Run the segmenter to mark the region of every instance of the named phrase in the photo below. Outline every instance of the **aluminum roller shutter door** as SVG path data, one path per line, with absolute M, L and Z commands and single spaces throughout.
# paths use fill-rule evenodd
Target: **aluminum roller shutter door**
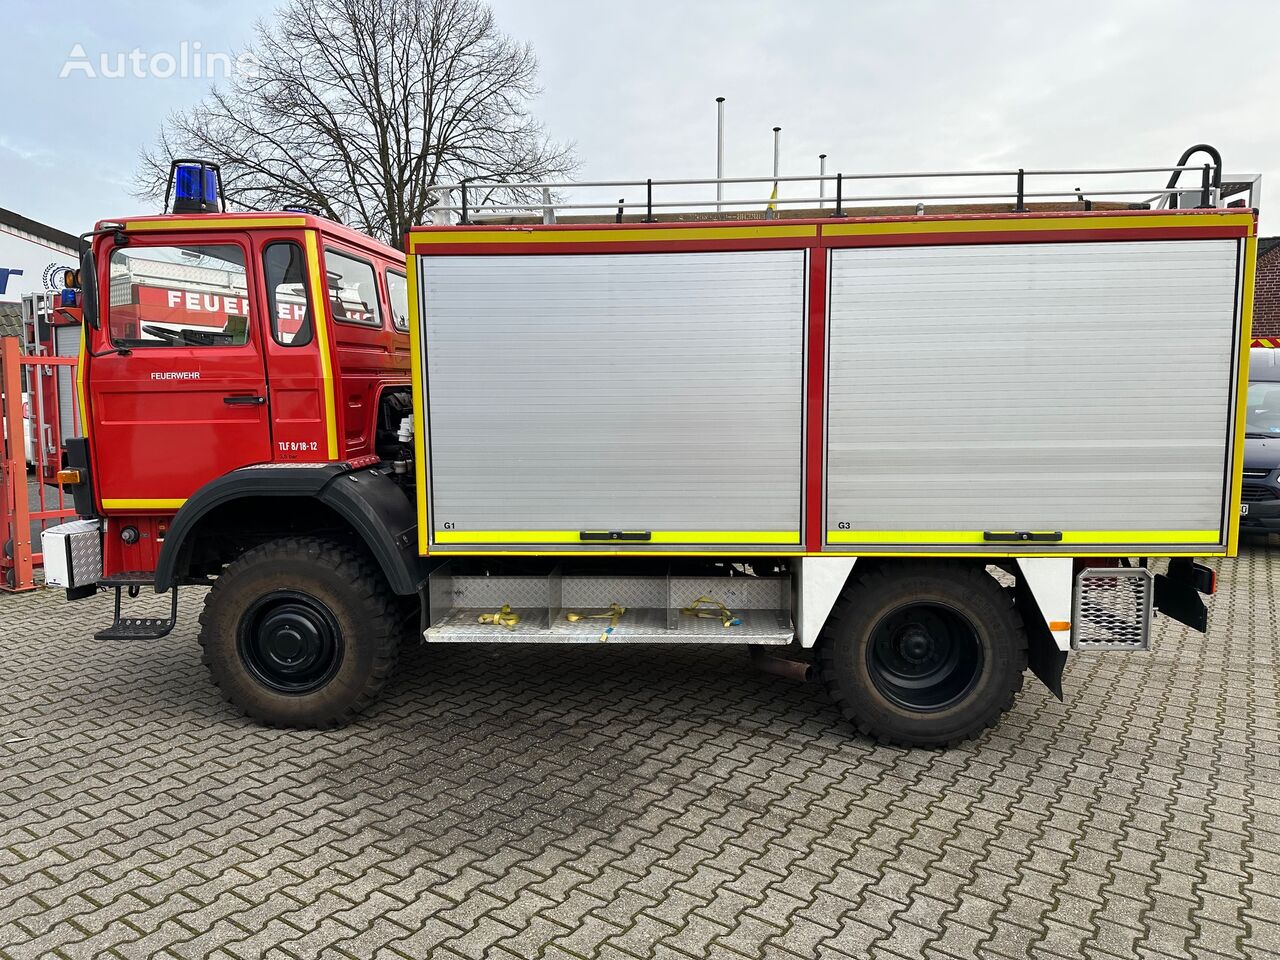
M 1237 324 L 1237 240 L 843 249 L 832 252 L 830 287 L 827 510 L 828 541 L 838 544 L 982 545 L 982 531 L 1063 531 L 1065 544 L 1221 543 Z
M 58 412 L 60 435 L 63 440 L 77 435 L 76 426 L 76 385 L 74 375 L 74 368 L 67 366 L 56 366 Z M 75 326 L 58 326 L 53 328 L 54 354 L 59 357 L 78 356 L 82 331 L 80 325 Z
M 800 526 L 805 258 L 803 250 L 708 253 L 420 257 L 419 261 L 427 377 L 430 490 L 434 543 L 502 543 L 505 530 L 511 543 L 579 543 L 579 530 L 653 531 L 653 544 L 798 543 Z

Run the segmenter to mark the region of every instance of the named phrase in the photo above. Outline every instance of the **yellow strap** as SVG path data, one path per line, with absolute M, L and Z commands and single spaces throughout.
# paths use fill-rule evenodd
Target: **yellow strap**
M 504 604 L 496 613 L 478 615 L 477 622 L 481 624 L 491 624 L 501 626 L 508 630 L 513 630 L 521 619 L 519 615 L 513 612 L 508 604 Z
M 593 619 L 606 619 L 610 621 L 609 625 L 602 633 L 599 638 L 603 643 L 613 631 L 626 611 L 625 607 L 615 602 L 610 604 L 608 610 L 600 613 L 590 614 L 573 611 L 566 612 L 566 621 L 571 622 Z
M 625 613 L 626 608 L 616 603 L 611 603 L 606 611 L 600 613 L 590 614 L 573 611 L 566 612 L 566 619 L 570 622 L 575 622 L 586 619 L 611 619 L 611 626 L 616 626 L 620 618 Z
M 681 609 L 682 614 L 699 618 L 716 619 L 721 619 L 725 628 L 741 624 L 741 620 L 723 603 L 705 595 L 700 597 L 689 606 Z

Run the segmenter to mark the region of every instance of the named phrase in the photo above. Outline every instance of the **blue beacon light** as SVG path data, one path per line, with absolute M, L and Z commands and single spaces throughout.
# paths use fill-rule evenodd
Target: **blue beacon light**
M 173 213 L 207 213 L 218 212 L 220 207 L 218 170 L 215 166 L 197 163 L 176 163 L 174 170 L 174 192 Z

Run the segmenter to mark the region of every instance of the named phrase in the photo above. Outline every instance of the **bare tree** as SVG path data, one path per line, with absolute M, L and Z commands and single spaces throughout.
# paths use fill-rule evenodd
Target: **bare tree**
M 398 246 L 407 228 L 423 222 L 436 199 L 432 186 L 471 177 L 513 180 L 543 180 L 568 173 L 575 167 L 571 147 L 551 141 L 527 108 L 536 93 L 537 62 L 529 45 L 515 42 L 499 31 L 489 7 L 480 0 L 290 0 L 270 22 L 258 21 L 256 43 L 248 49 L 256 68 L 236 74 L 190 110 L 171 115 L 154 148 L 144 152 L 135 193 L 154 200 L 163 196 L 172 157 L 195 156 L 221 164 L 227 200 L 248 209 L 279 209 L 282 205 L 303 204 Z

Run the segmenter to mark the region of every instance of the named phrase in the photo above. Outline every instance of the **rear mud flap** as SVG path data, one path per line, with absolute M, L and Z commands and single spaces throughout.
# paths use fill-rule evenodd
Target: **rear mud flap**
M 1161 613 L 1202 633 L 1207 632 L 1208 620 L 1208 610 L 1200 594 L 1213 592 L 1213 573 L 1211 569 L 1185 558 L 1174 558 L 1170 562 L 1167 574 L 1156 574 L 1154 580 L 1154 607 Z
M 1060 649 L 1042 616 L 1038 614 L 1039 608 L 1026 582 L 1026 578 L 1019 576 L 1016 587 L 1018 608 L 1023 611 L 1032 611 L 1032 615 L 1023 614 L 1028 640 L 1028 665 L 1034 674 L 1060 701 L 1064 700 L 1062 678 L 1068 651 Z

